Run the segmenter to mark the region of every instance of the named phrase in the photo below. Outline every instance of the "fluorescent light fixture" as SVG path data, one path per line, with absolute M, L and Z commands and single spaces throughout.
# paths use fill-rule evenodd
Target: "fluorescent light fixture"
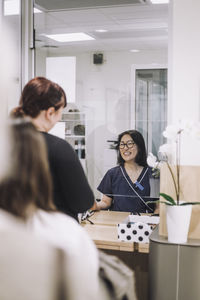
M 43 12 L 35 7 L 34 8 L 34 13 L 41 13 Z
M 98 29 L 94 31 L 102 33 L 109 31 L 105 29 Z
M 94 38 L 84 33 L 80 32 L 81 33 L 70 33 L 60 34 L 56 34 L 44 35 L 47 37 L 51 39 L 55 40 L 59 42 L 70 42 L 79 41 L 94 40 Z
M 19 15 L 20 9 L 20 1 L 18 0 L 8 0 L 4 1 L 4 16 L 15 15 Z
M 137 49 L 136 49 L 131 49 L 130 52 L 136 53 L 141 51 Z
M 153 3 L 151 4 L 168 4 L 169 2 L 169 0 L 149 0 Z

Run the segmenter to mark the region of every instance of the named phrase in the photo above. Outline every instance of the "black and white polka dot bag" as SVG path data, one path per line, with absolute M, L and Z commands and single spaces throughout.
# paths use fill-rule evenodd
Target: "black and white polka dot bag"
M 141 216 L 134 216 L 130 215 L 123 223 L 118 224 L 118 238 L 120 241 L 131 242 L 145 243 L 149 243 L 149 237 L 152 232 L 152 231 L 155 226 L 154 224 L 158 224 L 159 222 L 159 217 Z M 141 221 L 137 221 L 140 220 L 141 218 Z

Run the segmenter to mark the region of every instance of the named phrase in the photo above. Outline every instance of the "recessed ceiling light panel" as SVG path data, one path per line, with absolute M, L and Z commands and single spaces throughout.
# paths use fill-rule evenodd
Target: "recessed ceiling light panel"
M 46 35 L 45 33 L 45 36 L 56 41 L 61 42 L 70 42 L 81 41 L 94 40 L 94 38 L 84 33 L 81 32 L 77 33 L 72 33 L 58 34 L 54 34 Z
M 98 29 L 94 31 L 102 33 L 109 31 L 105 29 Z
M 150 0 L 152 4 L 168 4 L 169 2 L 169 0 Z
M 136 53 L 141 51 L 137 49 L 136 49 L 131 49 L 130 52 Z

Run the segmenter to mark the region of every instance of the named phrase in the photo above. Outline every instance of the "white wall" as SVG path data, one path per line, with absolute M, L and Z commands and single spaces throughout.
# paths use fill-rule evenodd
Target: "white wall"
M 75 102 L 76 78 L 76 59 L 74 56 L 68 57 L 64 56 L 66 57 L 47 57 L 46 60 L 46 77 L 62 86 L 62 87 L 65 92 L 67 96 L 68 101 L 73 102 Z
M 200 122 L 200 41 L 199 34 L 200 20 L 199 16 L 200 8 L 200 0 L 193 0 L 191 6 L 191 2 L 187 0 L 172 0 L 170 4 L 169 51 L 169 91 L 168 114 L 169 123 L 175 123 L 180 120 L 195 121 Z M 184 137 L 182 142 L 183 144 L 181 148 L 181 163 L 188 165 L 200 165 L 200 140 L 195 140 L 188 137 Z
M 200 43 L 199 32 L 200 20 L 199 16 L 200 10 L 200 0 L 193 0 L 191 5 L 190 1 L 186 0 L 175 0 L 170 2 L 170 25 L 169 38 L 170 36 L 169 45 L 169 70 L 170 68 L 169 87 L 170 97 L 169 108 L 170 112 L 169 117 L 169 121 L 173 122 L 179 119 L 186 118 L 190 118 L 194 120 L 200 120 Z
M 1 38 L 0 55 L 0 98 L 1 107 L 0 114 L 0 148 L 0 181 L 4 175 L 5 176 L 6 172 L 9 171 L 10 163 L 10 138 L 9 133 L 7 129 L 7 122 L 8 113 L 10 109 L 18 104 L 20 94 L 19 79 L 19 49 L 19 21 L 17 18 L 14 27 L 7 19 L 3 19 L 1 10 L 3 6 L 1 3 L 0 12 L 0 34 Z
M 80 110 L 84 110 L 87 115 L 87 127 L 86 131 L 87 135 L 87 151 L 88 179 L 97 197 L 99 196 L 96 189 L 106 169 L 115 163 L 115 150 L 107 151 L 108 147 L 106 140 L 116 138 L 118 134 L 127 129 L 130 129 L 130 98 L 131 93 L 130 89 L 131 83 L 131 66 L 134 64 L 149 64 L 153 63 L 162 64 L 167 64 L 167 50 L 159 50 L 155 51 L 142 51 L 138 53 L 122 52 L 104 52 L 104 63 L 101 65 L 93 65 L 93 53 L 85 53 L 77 54 L 69 53 L 68 56 L 76 55 L 77 60 L 76 79 L 76 104 Z M 37 71 L 37 75 L 44 74 L 41 66 L 44 65 L 44 56 L 37 53 L 37 57 L 40 58 L 37 62 L 38 67 Z M 65 56 L 65 53 L 60 53 L 59 56 Z M 51 56 L 50 51 L 47 56 Z
M 0 60 L 0 64 L 1 68 L 0 75 L 1 107 L 1 112 L 3 112 L 6 118 L 12 108 L 17 106 L 19 102 L 20 94 L 20 52 L 19 31 L 20 33 L 19 19 L 16 19 L 15 24 L 9 23 L 9 19 L 5 21 L 1 28 L 2 32 L 1 33 Z M 3 92 L 5 94 L 2 96 Z

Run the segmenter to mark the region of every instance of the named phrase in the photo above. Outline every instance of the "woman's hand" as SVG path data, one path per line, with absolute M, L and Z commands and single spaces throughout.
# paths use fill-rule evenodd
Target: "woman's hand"
M 97 211 L 101 209 L 98 205 L 99 204 L 95 201 L 93 205 L 90 209 L 90 210 L 95 211 Z
M 98 211 L 103 209 L 107 209 L 111 206 L 112 202 L 112 198 L 109 197 L 105 195 L 104 194 L 100 202 L 96 202 L 95 200 L 95 202 L 91 209 L 91 210 L 95 210 Z

